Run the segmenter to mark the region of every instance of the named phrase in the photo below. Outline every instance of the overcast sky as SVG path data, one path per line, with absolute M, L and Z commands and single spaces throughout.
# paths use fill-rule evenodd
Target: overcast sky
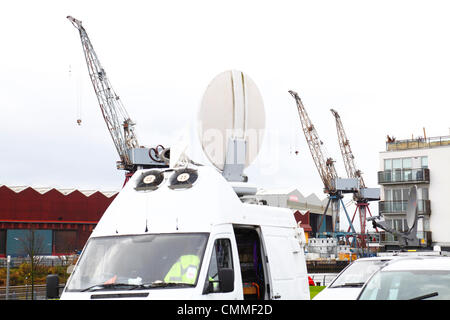
M 188 122 L 195 118 L 202 96 L 209 82 L 219 73 L 232 69 L 244 71 L 258 86 L 265 103 L 267 135 L 257 161 L 247 169 L 249 180 L 265 188 L 296 187 L 306 196 L 313 192 L 323 199 L 322 184 L 302 133 L 295 103 L 288 90 L 297 90 L 324 144 L 327 155 L 333 157 L 340 177 L 346 175 L 339 149 L 334 118 L 329 110 L 333 108 L 339 111 L 358 166 L 362 170 L 367 187 L 377 187 L 377 172 L 379 168 L 379 152 L 384 150 L 387 133 L 400 139 L 423 135 L 423 126 L 428 137 L 449 135 L 450 75 L 450 6 L 447 1 L 242 1 L 197 1 L 11 1 L 3 3 L 0 12 L 1 47 L 0 58 L 1 125 L 0 130 L 0 184 L 62 187 L 83 189 L 120 190 L 125 174 L 114 167 L 118 156 L 101 114 L 86 68 L 78 32 L 65 17 L 69 14 L 82 21 L 113 86 L 136 125 L 139 142 L 147 147 L 159 144 L 170 146 Z M 75 122 L 80 116 L 82 121 L 81 127 Z

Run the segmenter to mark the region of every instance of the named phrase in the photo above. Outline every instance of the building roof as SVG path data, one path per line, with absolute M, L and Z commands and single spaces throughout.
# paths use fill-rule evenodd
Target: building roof
M 283 197 L 287 197 L 287 204 L 283 204 L 282 206 L 286 205 L 290 208 L 295 209 L 313 210 L 315 212 L 319 211 L 322 212 L 328 201 L 328 198 L 324 198 L 322 201 L 315 193 L 312 193 L 306 197 L 296 188 L 292 187 L 292 188 L 266 189 L 261 189 L 257 191 L 257 196 L 264 197 L 272 197 L 274 196 L 278 198 Z
M 436 137 L 429 137 L 425 138 L 423 137 L 419 137 L 410 139 L 396 140 L 398 139 L 388 137 L 388 141 L 386 143 L 386 151 L 394 151 L 414 149 L 433 148 L 435 147 L 450 146 L 450 136 L 440 136 Z
M 310 205 L 322 206 L 323 203 L 322 202 L 318 197 L 316 194 L 313 193 L 306 197 L 306 202 Z
M 41 194 L 45 194 L 51 190 L 55 190 L 59 192 L 64 195 L 68 195 L 76 191 L 80 192 L 81 193 L 87 197 L 91 196 L 93 194 L 98 192 L 109 198 L 117 194 L 119 192 L 117 191 L 110 191 L 88 190 L 81 190 L 74 188 L 64 188 L 44 187 L 22 186 L 13 186 L 1 185 L 0 183 L 0 188 L 5 187 L 17 193 L 19 193 L 29 188 L 30 188 L 37 192 Z

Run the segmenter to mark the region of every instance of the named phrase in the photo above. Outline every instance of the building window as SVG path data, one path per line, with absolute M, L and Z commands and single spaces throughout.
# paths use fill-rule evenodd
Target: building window
M 422 157 L 415 157 L 414 159 L 410 157 L 406 158 L 386 159 L 384 159 L 384 171 L 394 170 L 399 169 L 405 169 L 420 168 L 418 167 L 424 168 L 428 168 L 428 161 L 426 156 Z
M 402 161 L 402 168 L 404 169 L 408 169 L 412 168 L 412 159 L 410 158 L 403 158 Z
M 54 245 L 55 254 L 73 254 L 76 249 L 76 231 L 74 230 L 64 230 L 60 231 L 55 229 L 54 234 Z
M 16 256 L 39 255 L 52 255 L 52 230 L 28 229 L 8 229 L 7 232 L 6 247 L 6 251 L 7 255 Z
M 423 231 L 428 231 L 432 230 L 430 228 L 430 223 L 429 219 L 422 219 L 423 223 L 422 221 L 423 225 Z
M 418 196 L 421 197 L 422 200 L 429 200 L 429 197 L 428 188 L 426 187 L 422 188 L 420 188 L 418 189 L 419 193 L 418 191 Z
M 409 195 L 410 189 L 408 188 L 385 188 L 384 191 L 384 201 L 408 201 L 409 199 Z M 417 188 L 417 199 L 420 200 L 429 200 L 428 189 L 428 187 L 420 187 L 422 188 Z
M 0 256 L 5 256 L 6 254 L 6 230 L 0 230 Z
M 386 221 L 387 223 L 391 228 L 401 232 L 403 232 L 407 230 L 407 228 L 405 228 L 406 224 L 406 220 L 404 219 L 391 219 L 393 220 L 388 220 Z
M 392 170 L 392 159 L 385 159 L 384 162 L 384 170 Z
M 393 200 L 392 195 L 392 189 L 387 189 L 387 187 L 384 191 L 385 197 L 385 201 L 391 201 Z
M 402 159 L 392 159 L 392 165 L 393 169 L 402 169 Z
M 428 157 L 426 156 L 422 157 L 421 158 L 421 167 L 424 168 L 428 168 Z
M 393 201 L 402 201 L 402 189 L 394 189 L 392 190 L 393 194 Z

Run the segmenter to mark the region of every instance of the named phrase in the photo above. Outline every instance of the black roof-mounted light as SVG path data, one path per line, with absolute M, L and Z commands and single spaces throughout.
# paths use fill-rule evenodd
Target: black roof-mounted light
M 142 174 L 138 181 L 136 185 L 135 190 L 140 191 L 146 191 L 150 190 L 151 191 L 156 190 L 159 186 L 164 180 L 164 174 L 162 171 L 156 170 L 151 170 L 143 173 Z
M 174 189 L 191 188 L 193 184 L 194 184 L 198 177 L 198 173 L 196 169 L 183 168 L 185 169 L 180 169 L 175 171 L 171 176 L 169 182 L 169 188 Z

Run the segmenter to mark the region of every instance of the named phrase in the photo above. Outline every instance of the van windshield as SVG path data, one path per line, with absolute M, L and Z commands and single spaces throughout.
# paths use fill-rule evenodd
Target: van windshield
M 72 275 L 66 288 L 67 291 L 124 290 L 132 289 L 161 287 L 165 286 L 178 287 L 195 286 L 203 257 L 208 238 L 208 233 L 178 233 L 176 234 L 157 234 L 104 237 L 91 238 L 88 242 Z

